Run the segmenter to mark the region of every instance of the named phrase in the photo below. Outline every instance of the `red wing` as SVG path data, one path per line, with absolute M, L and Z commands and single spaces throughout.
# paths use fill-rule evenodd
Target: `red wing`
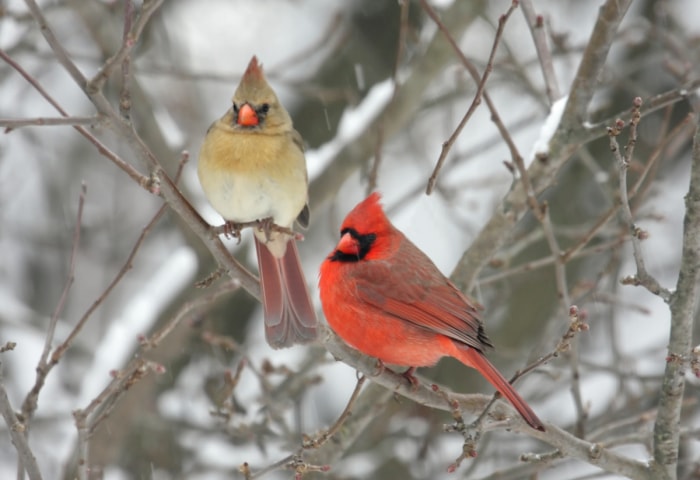
M 476 303 L 469 300 L 447 279 L 442 275 L 434 264 L 413 245 L 404 240 L 404 244 L 400 250 L 400 254 L 409 253 L 408 258 L 403 258 L 400 265 L 392 264 L 386 261 L 373 260 L 358 263 L 353 276 L 356 281 L 358 295 L 361 300 L 389 314 L 406 321 L 420 328 L 429 330 L 446 336 L 463 343 L 480 351 L 492 346 L 483 329 Z

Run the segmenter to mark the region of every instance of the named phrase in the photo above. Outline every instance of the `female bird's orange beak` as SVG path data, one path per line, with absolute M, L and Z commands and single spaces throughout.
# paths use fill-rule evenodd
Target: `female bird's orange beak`
M 253 108 L 249 104 L 245 103 L 240 108 L 238 115 L 238 125 L 249 127 L 259 125 L 259 119 L 257 114 Z

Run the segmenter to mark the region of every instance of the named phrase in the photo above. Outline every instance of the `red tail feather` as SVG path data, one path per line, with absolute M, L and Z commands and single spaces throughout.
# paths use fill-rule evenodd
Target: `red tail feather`
M 470 347 L 462 346 L 455 343 L 456 348 L 455 357 L 466 365 L 475 369 L 489 381 L 514 407 L 528 424 L 533 428 L 541 431 L 545 430 L 541 421 L 528 405 L 513 388 L 511 385 L 489 361 L 484 355 Z
M 265 321 L 265 332 L 268 343 L 274 348 L 282 348 L 301 343 L 309 343 L 317 338 L 317 319 L 308 292 L 295 242 L 291 239 L 283 256 L 279 259 L 274 256 L 266 246 L 259 241 L 256 236 L 255 242 L 259 266 Z

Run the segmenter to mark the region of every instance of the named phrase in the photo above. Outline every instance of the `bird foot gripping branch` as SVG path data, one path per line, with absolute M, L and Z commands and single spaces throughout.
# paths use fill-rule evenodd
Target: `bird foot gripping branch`
M 303 234 L 290 228 L 283 227 L 274 223 L 272 217 L 268 217 L 263 219 L 249 222 L 237 222 L 227 221 L 222 225 L 213 229 L 218 234 L 223 234 L 227 239 L 234 238 L 238 240 L 237 245 L 241 240 L 241 231 L 246 228 L 252 227 L 265 234 L 266 240 L 269 241 L 271 232 L 278 232 L 287 235 L 296 241 L 303 241 L 305 238 Z

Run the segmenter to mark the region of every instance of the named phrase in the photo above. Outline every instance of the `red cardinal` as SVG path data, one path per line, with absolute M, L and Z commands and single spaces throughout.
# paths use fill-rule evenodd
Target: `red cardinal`
M 438 269 L 430 259 L 389 222 L 379 202 L 381 196 L 375 192 L 348 213 L 341 227 L 341 238 L 334 251 L 321 265 L 319 286 L 322 306 L 328 322 L 334 331 L 352 347 L 387 364 L 415 367 L 435 365 L 443 356 L 451 356 L 480 372 L 515 408 L 532 428 L 544 431 L 543 424 L 529 406 L 484 355 L 482 351 L 493 346 L 483 330 L 476 303 L 459 291 Z

